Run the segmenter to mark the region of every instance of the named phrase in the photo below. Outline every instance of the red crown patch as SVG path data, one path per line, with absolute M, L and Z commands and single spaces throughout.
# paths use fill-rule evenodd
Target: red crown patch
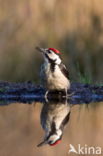
M 52 51 L 58 54 L 60 54 L 60 51 L 56 49 L 52 48 L 47 49 L 49 50 L 53 50 Z

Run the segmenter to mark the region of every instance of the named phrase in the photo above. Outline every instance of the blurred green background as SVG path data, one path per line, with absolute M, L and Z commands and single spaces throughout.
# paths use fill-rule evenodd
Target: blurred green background
M 87 1 L 79 0 L 43 0 L 45 1 L 39 0 L 0 0 L 0 80 L 15 81 L 24 81 L 31 80 L 37 83 L 38 81 L 38 73 L 40 65 L 42 62 L 42 58 L 38 52 L 35 49 L 36 46 L 47 47 L 52 47 L 56 48 L 62 52 L 62 57 L 69 70 L 71 79 L 73 81 L 84 82 L 103 83 L 103 35 L 103 0 L 85 0 Z

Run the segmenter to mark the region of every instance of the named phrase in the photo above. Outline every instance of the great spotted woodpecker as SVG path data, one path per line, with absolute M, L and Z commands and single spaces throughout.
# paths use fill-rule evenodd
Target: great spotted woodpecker
M 49 90 L 65 90 L 66 92 L 66 96 L 67 94 L 67 89 L 71 88 L 70 87 L 70 84 L 69 75 L 68 71 L 66 67 L 62 62 L 62 60 L 60 56 L 61 53 L 56 49 L 52 48 L 48 48 L 46 49 L 38 47 L 35 48 L 40 51 L 43 54 L 44 58 L 44 63 L 41 67 L 40 78 L 41 76 L 42 84 Z

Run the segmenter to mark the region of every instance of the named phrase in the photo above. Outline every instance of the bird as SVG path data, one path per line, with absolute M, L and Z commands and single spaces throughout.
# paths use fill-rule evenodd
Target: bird
M 70 89 L 70 84 L 69 73 L 66 67 L 63 63 L 61 56 L 61 52 L 58 50 L 54 48 L 44 48 L 36 47 L 37 50 L 41 52 L 44 58 L 44 62 L 42 66 L 41 65 L 40 76 L 42 85 L 46 88 L 47 88 L 48 91 L 46 93 L 47 96 L 49 90 L 56 90 L 60 91 L 61 90 L 65 90 L 66 96 L 67 94 L 67 90 Z
M 47 144 L 51 146 L 57 145 L 57 144 L 61 142 L 63 134 L 64 127 L 65 127 L 68 122 L 70 118 L 70 106 L 67 102 L 67 100 L 65 97 L 63 100 L 63 97 L 61 101 L 50 101 L 44 104 L 42 108 L 40 117 L 41 121 L 42 128 L 44 129 L 45 133 L 45 137 L 44 137 L 42 142 L 37 145 L 39 147 Z

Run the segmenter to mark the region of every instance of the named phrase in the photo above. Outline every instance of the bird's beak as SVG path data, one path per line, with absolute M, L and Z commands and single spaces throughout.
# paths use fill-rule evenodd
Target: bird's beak
M 38 143 L 37 147 L 40 147 L 47 144 L 46 140 L 42 141 L 39 145 Z
M 36 47 L 37 50 L 43 53 L 46 53 L 46 50 L 44 48 Z

